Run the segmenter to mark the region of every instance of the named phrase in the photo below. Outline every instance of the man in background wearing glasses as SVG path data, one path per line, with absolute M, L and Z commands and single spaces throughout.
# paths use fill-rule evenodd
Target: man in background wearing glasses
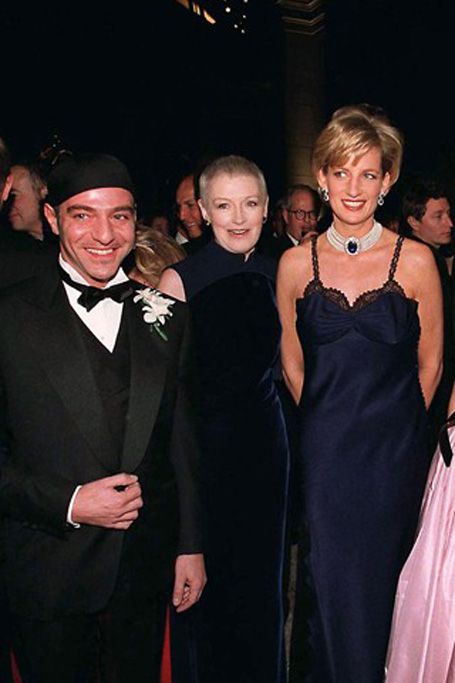
M 300 184 L 294 184 L 289 188 L 284 201 L 283 210 L 283 216 L 286 226 L 284 234 L 278 239 L 280 255 L 288 249 L 299 244 L 305 239 L 311 235 L 317 233 L 317 224 L 321 208 L 321 202 L 318 193 L 308 185 Z

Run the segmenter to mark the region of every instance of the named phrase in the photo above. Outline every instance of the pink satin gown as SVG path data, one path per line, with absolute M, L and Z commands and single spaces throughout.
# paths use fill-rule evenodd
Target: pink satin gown
M 413 549 L 401 573 L 397 590 L 386 668 L 386 683 L 455 683 L 455 457 L 450 467 L 446 466 L 438 447 L 431 467 L 422 507 L 418 533 Z M 455 455 L 455 426 L 448 431 L 452 451 Z

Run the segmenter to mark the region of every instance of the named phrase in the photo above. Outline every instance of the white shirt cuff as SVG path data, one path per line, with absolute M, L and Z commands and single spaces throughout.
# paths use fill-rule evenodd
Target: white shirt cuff
M 67 516 L 66 519 L 68 524 L 77 529 L 81 526 L 80 524 L 76 523 L 72 520 L 72 513 L 75 500 L 78 493 L 82 485 L 78 485 L 75 490 L 70 500 L 67 512 Z

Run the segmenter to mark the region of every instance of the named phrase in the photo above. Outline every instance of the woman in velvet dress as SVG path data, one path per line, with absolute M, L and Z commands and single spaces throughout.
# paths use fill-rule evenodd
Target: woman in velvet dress
M 306 641 L 302 638 L 301 648 L 308 653 L 305 672 L 292 665 L 291 680 L 324 683 L 378 683 L 382 681 L 396 585 L 401 568 L 412 545 L 430 458 L 426 411 L 438 383 L 441 369 L 442 311 L 440 284 L 432 255 L 425 246 L 406 240 L 383 228 L 374 219 L 374 212 L 398 177 L 402 150 L 400 135 L 383 114 L 366 105 L 338 109 L 316 142 L 312 164 L 323 198 L 330 203 L 334 220 L 326 233 L 286 253 L 279 264 L 278 301 L 283 329 L 282 356 L 285 379 L 301 411 L 301 449 L 305 521 L 308 532 L 308 551 L 305 566 L 299 566 L 299 581 L 313 591 L 312 609 L 308 614 Z M 296 602 L 296 624 L 308 606 Z
M 281 583 L 288 463 L 287 441 L 281 408 L 274 385 L 272 369 L 277 359 L 281 330 L 274 297 L 274 263 L 255 251 L 267 212 L 268 198 L 264 177 L 256 165 L 242 157 L 230 156 L 217 159 L 206 168 L 200 178 L 200 205 L 204 219 L 212 225 L 214 240 L 198 253 L 165 271 L 160 284 L 161 290 L 190 303 L 201 390 L 202 471 L 207 528 L 206 561 L 209 580 L 191 627 L 195 641 L 196 681 L 201 683 L 281 683 L 284 679 L 283 625 Z

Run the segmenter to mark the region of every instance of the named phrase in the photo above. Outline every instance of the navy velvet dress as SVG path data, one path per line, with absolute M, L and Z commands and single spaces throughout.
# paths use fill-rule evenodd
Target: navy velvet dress
M 255 252 L 245 261 L 243 255 L 228 252 L 213 241 L 195 255 L 173 266 L 182 279 L 191 311 L 201 393 L 202 470 L 207 528 L 207 541 L 205 553 L 208 582 L 202 597 L 193 614 L 192 634 L 195 640 L 195 655 L 192 662 L 198 672 L 193 678 L 200 683 L 276 683 L 284 680 L 283 623 L 281 585 L 288 464 L 288 448 L 282 412 L 273 379 L 273 368 L 278 356 L 280 327 L 274 296 L 274 262 Z
M 294 636 L 291 681 L 310 681 L 320 683 L 379 683 L 383 680 L 385 658 L 398 576 L 412 544 L 429 463 L 427 416 L 418 377 L 417 347 L 420 333 L 416 302 L 407 298 L 394 277 L 403 239 L 398 238 L 387 279 L 382 287 L 362 295 L 351 306 L 342 292 L 323 286 L 319 271 L 316 239 L 312 244 L 314 277 L 297 303 L 297 328 L 305 356 L 305 379 L 301 405 L 303 490 L 308 538 L 307 566 L 300 565 L 299 582 L 308 581 L 312 591 L 311 605 L 296 602 L 295 624 L 301 629 L 302 611 L 308 618 L 307 643 L 301 642 L 302 652 L 311 653 L 304 663 L 298 657 L 298 642 Z

